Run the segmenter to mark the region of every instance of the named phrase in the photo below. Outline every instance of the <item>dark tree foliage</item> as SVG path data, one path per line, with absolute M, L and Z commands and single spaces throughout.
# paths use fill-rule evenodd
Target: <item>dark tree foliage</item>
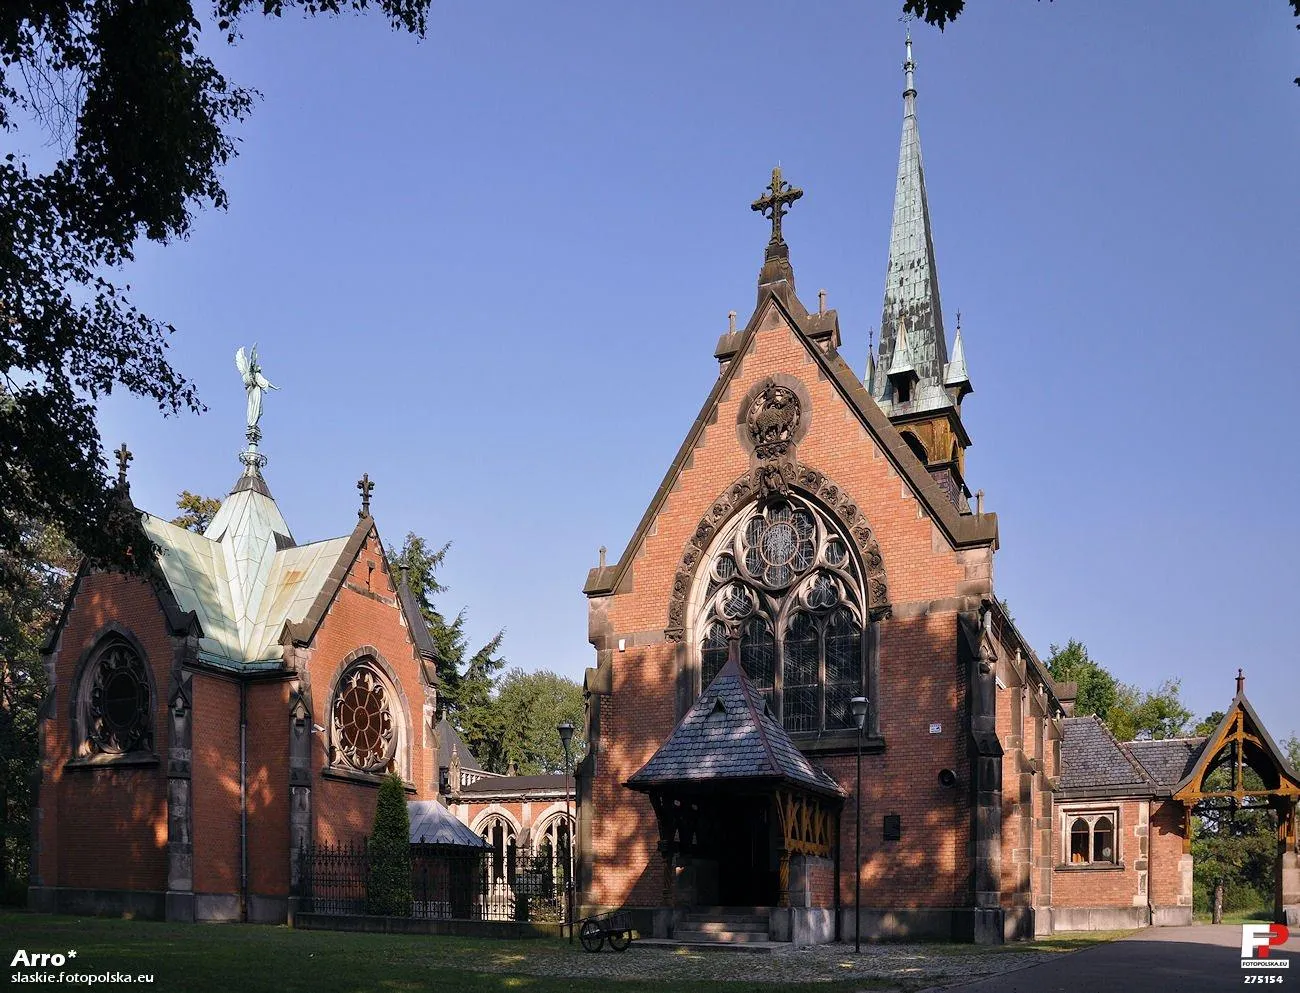
M 119 514 L 95 420 L 97 401 L 119 388 L 156 403 L 163 415 L 203 410 L 192 383 L 171 367 L 165 351 L 173 326 L 136 308 L 118 274 L 142 239 L 163 243 L 186 236 L 197 209 L 227 206 L 219 171 L 236 153 L 235 125 L 249 114 L 256 94 L 229 81 L 210 58 L 199 53 L 200 14 L 191 0 L 21 0 L 0 4 L 0 124 L 8 151 L 0 162 L 0 509 L 0 549 L 16 553 L 22 546 L 21 521 L 50 521 L 93 560 L 129 568 L 143 538 L 132 515 Z M 250 11 L 277 15 L 295 8 L 309 15 L 379 8 L 395 27 L 423 36 L 429 0 L 215 0 L 206 13 L 233 42 L 241 16 Z
M 40 653 L 43 642 L 64 603 L 79 562 L 77 554 L 56 528 L 27 521 L 18 521 L 22 554 L 0 550 L 0 902 L 24 902 L 30 852 L 32 809 L 39 770 L 38 715 L 47 687 Z
M 411 871 L 409 844 L 409 820 L 404 783 L 398 774 L 389 774 L 383 781 L 379 789 L 374 820 L 368 848 L 370 878 L 367 893 L 367 913 L 388 916 L 409 916 L 412 902 Z
M 464 630 L 466 611 L 463 607 L 450 622 L 435 604 L 435 599 L 447 590 L 436 578 L 436 571 L 442 564 L 450 547 L 450 542 L 434 550 L 423 537 L 408 533 L 401 549 L 387 548 L 387 555 L 396 568 L 405 564 L 407 581 L 420 606 L 438 651 L 439 707 L 480 761 L 486 761 L 499 752 L 502 733 L 499 714 L 492 701 L 498 675 L 506 665 L 506 659 L 499 654 L 505 631 L 499 631 L 484 645 L 471 652 Z

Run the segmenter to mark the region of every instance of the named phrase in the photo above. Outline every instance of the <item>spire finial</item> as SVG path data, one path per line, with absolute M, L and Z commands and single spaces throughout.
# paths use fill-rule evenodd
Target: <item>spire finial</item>
M 360 519 L 370 516 L 370 500 L 374 487 L 374 482 L 370 480 L 368 473 L 363 473 L 363 477 L 359 480 L 356 485 L 361 494 L 361 507 L 358 513 L 358 518 Z
M 1239 695 L 1243 694 L 1244 690 L 1245 677 L 1244 676 L 1243 669 L 1239 668 L 1236 678 L 1236 694 Z
M 736 332 L 736 321 L 737 313 L 734 309 L 728 312 L 728 333 L 733 334 Z
M 769 253 L 774 247 L 784 245 L 781 220 L 789 210 L 791 205 L 803 196 L 804 191 L 783 180 L 780 165 L 773 168 L 771 181 L 765 194 L 751 204 L 751 209 L 760 212 L 772 221 L 772 232 L 769 242 Z
M 238 457 L 245 467 L 244 476 L 260 477 L 260 470 L 266 465 L 267 459 L 257 450 L 262 436 L 258 425 L 262 412 L 262 397 L 265 392 L 278 389 L 263 375 L 257 352 L 257 344 L 248 352 L 242 347 L 236 352 L 235 361 L 247 394 L 246 431 L 247 449 Z
M 956 329 L 957 333 L 960 333 L 961 327 L 961 311 L 959 308 L 956 312 Z
M 130 462 L 135 458 L 124 442 L 114 452 L 117 461 L 118 469 L 117 482 L 118 486 L 124 488 L 127 484 L 127 469 Z
M 911 109 L 910 105 L 916 94 L 914 79 L 915 64 L 912 53 L 912 45 L 909 27 L 905 43 L 905 61 L 903 66 L 905 77 L 905 83 L 904 96 L 909 105 L 909 110 Z

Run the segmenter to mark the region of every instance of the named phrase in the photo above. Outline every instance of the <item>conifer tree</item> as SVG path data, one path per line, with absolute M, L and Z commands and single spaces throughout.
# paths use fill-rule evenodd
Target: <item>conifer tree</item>
M 409 842 L 409 821 L 404 784 L 399 775 L 389 774 L 380 786 L 371 836 L 369 840 L 369 885 L 367 895 L 367 910 L 370 914 L 388 916 L 410 916 L 412 900 L 411 869 Z

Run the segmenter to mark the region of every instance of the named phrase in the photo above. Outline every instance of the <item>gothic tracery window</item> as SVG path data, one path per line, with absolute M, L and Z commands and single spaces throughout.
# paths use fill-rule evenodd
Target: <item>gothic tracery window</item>
M 331 709 L 332 735 L 336 757 L 343 765 L 360 772 L 378 774 L 398 771 L 399 722 L 395 715 L 394 695 L 387 682 L 370 659 L 362 659 L 349 667 L 338 682 Z
M 819 509 L 794 494 L 751 506 L 724 531 L 702 573 L 703 594 L 697 608 L 695 628 L 700 660 L 701 690 L 727 662 L 729 629 L 739 634 L 740 661 L 750 679 L 790 732 L 814 732 L 852 727 L 849 700 L 863 692 L 864 590 L 848 541 Z
M 152 750 L 151 692 L 144 663 L 137 651 L 124 640 L 113 638 L 104 646 L 86 671 L 81 692 L 81 716 L 85 739 L 84 750 L 93 753 L 116 755 Z

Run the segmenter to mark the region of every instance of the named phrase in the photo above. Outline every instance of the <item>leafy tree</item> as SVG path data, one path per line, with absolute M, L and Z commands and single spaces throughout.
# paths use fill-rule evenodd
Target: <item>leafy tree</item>
M 99 399 L 117 387 L 153 401 L 164 415 L 203 410 L 192 383 L 171 367 L 165 351 L 172 326 L 137 309 L 119 276 L 142 240 L 164 243 L 188 235 L 195 211 L 228 203 L 219 170 L 237 153 L 233 129 L 251 110 L 255 93 L 228 80 L 210 57 L 199 52 L 202 23 L 193 0 L 25 0 L 0 5 L 0 130 L 7 132 L 9 152 L 0 161 L 0 507 L 0 549 L 15 553 L 23 547 L 22 521 L 49 521 L 94 560 L 129 567 L 143 537 L 133 516 L 119 514 L 94 416 Z M 379 8 L 395 27 L 423 37 L 430 0 L 209 0 L 210 19 L 231 43 L 238 37 L 240 18 L 249 10 L 279 17 L 287 7 L 310 15 Z
M 183 512 L 171 520 L 173 524 L 199 534 L 204 532 L 220 508 L 222 502 L 219 498 L 204 497 L 184 489 L 177 498 L 176 507 Z
M 1225 711 L 1214 711 L 1199 721 L 1192 730 L 1191 734 L 1195 736 L 1207 737 L 1214 733 L 1218 726 L 1226 715 Z
M 1076 716 L 1095 715 L 1106 722 L 1118 699 L 1119 685 L 1112 675 L 1099 663 L 1089 657 L 1086 646 L 1078 640 L 1070 639 L 1066 646 L 1051 645 L 1047 668 L 1056 682 L 1076 682 L 1078 689 L 1074 712 Z
M 502 732 L 498 716 L 493 707 L 492 694 L 498 674 L 506 665 L 506 659 L 499 654 L 505 631 L 499 631 L 485 644 L 471 653 L 464 630 L 466 609 L 462 608 L 450 622 L 435 604 L 434 599 L 448 591 L 435 577 L 451 546 L 449 542 L 435 550 L 420 536 L 409 533 L 399 551 L 389 546 L 387 552 L 390 562 L 405 564 L 407 581 L 419 604 L 439 653 L 438 667 L 440 708 L 481 762 L 497 748 Z
M 368 845 L 370 879 L 367 891 L 367 910 L 369 914 L 389 916 L 410 916 L 412 895 L 409 837 L 409 818 L 403 781 L 397 774 L 390 774 L 384 778 L 379 790 L 372 830 Z
M 15 522 L 22 548 L 17 552 L 0 550 L 0 900 L 24 899 L 30 852 L 30 818 L 38 776 L 38 711 L 47 687 L 40 652 L 46 633 L 57 617 L 79 564 L 76 552 L 56 528 L 20 519 Z
M 582 689 L 576 682 L 549 671 L 528 672 L 515 668 L 507 672 L 499 685 L 493 705 L 501 733 L 487 759 L 488 768 L 499 771 L 513 761 L 521 775 L 564 772 L 564 752 L 557 730 L 559 724 L 566 721 L 574 725 L 575 735 L 571 748 L 575 765 L 584 746 L 582 738 L 583 716 Z
M 1116 702 L 1105 719 L 1108 726 L 1119 740 L 1172 738 L 1185 735 L 1193 716 L 1180 699 L 1180 680 L 1165 680 L 1152 692 L 1130 684 L 1120 684 Z
M 1286 753 L 1289 763 L 1293 770 L 1300 771 L 1300 735 L 1293 733 L 1289 738 L 1284 740 L 1281 744 L 1282 750 Z

